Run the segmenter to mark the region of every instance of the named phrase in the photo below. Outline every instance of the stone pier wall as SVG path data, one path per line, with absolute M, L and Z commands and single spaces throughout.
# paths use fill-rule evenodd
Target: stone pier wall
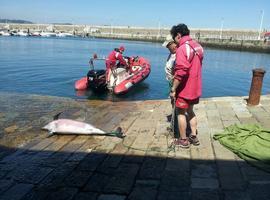
M 144 27 L 118 26 L 114 26 L 78 25 L 60 25 L 38 24 L 6 24 L 0 23 L 0 29 L 7 29 L 11 31 L 19 31 L 19 30 L 32 32 L 39 31 L 67 32 L 75 35 L 85 37 L 107 38 L 116 39 L 123 39 L 144 41 L 159 42 L 163 42 L 167 35 L 169 34 L 170 28 Z M 265 40 L 262 36 L 258 39 L 259 35 L 258 30 L 238 30 L 236 29 L 232 30 L 226 29 L 222 30 L 218 29 L 197 29 L 191 28 L 191 36 L 195 38 L 201 42 L 204 46 L 209 47 L 213 47 L 229 49 L 242 50 L 263 52 L 270 53 L 270 42 Z

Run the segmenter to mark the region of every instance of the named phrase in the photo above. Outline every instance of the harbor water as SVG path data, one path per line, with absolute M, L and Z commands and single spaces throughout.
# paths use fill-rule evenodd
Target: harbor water
M 103 99 L 115 101 L 126 100 L 163 99 L 168 98 L 168 84 L 165 78 L 164 67 L 168 54 L 168 50 L 157 43 L 131 41 L 88 38 L 58 38 L 24 37 L 0 37 L 0 92 L 20 93 L 29 94 L 36 94 L 76 98 Z M 266 73 L 264 78 L 262 94 L 270 94 L 270 54 L 255 53 L 234 51 L 205 48 L 205 54 L 203 64 L 203 97 L 236 96 L 247 96 L 249 92 L 250 84 L 252 76 L 252 69 L 260 67 L 265 69 Z M 87 74 L 89 67 L 88 62 L 90 57 L 95 53 L 99 56 L 106 56 L 111 50 L 124 44 L 126 50 L 123 55 L 130 56 L 142 56 L 148 59 L 151 64 L 151 74 L 146 80 L 135 87 L 127 95 L 115 96 L 109 93 L 101 94 L 97 94 L 90 91 L 78 92 L 74 90 L 74 82 Z M 96 62 L 96 67 L 100 69 L 105 68 L 104 62 Z

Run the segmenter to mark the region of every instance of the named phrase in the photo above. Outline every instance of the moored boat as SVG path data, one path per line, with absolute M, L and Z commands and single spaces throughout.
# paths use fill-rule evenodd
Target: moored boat
M 1 31 L 0 32 L 0 36 L 10 36 L 10 33 L 9 32 Z
M 59 32 L 61 33 L 57 33 L 56 36 L 59 37 L 74 37 L 74 35 L 70 33 L 64 32 Z
M 28 36 L 28 33 L 25 31 L 19 31 L 18 33 L 17 31 L 17 36 L 24 36 L 22 37 Z
M 40 36 L 45 37 L 55 37 L 56 35 L 56 33 L 52 32 L 42 32 L 41 31 Z

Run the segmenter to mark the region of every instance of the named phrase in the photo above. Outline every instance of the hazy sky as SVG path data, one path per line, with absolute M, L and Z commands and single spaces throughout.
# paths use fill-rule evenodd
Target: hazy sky
M 263 28 L 270 30 L 270 0 L 258 0 L 254 1 L 248 0 L 200 0 L 195 1 L 181 0 L 100 0 L 12 0 L 0 0 L 0 18 L 17 19 L 23 19 L 38 23 L 45 23 L 66 22 L 78 24 L 101 25 L 126 25 L 133 26 L 156 27 L 170 27 L 175 24 L 180 23 L 185 23 L 192 28 L 220 28 L 223 20 L 223 29 L 237 29 L 259 29 L 260 25 L 262 9 L 264 11 Z

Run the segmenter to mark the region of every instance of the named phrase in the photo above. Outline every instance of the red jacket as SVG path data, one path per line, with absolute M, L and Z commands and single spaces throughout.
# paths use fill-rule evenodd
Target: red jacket
M 120 64 L 126 66 L 127 64 L 123 57 L 121 53 L 114 50 L 108 55 L 108 56 L 106 60 L 106 67 L 109 68 L 107 67 L 112 67 L 116 65 L 117 60 L 119 60 Z
M 200 44 L 190 38 L 190 36 L 185 36 L 180 39 L 179 47 L 176 52 L 176 57 L 174 73 L 174 78 L 182 81 L 177 89 L 177 96 L 185 99 L 192 100 L 200 97 L 202 93 L 202 67 L 203 53 L 203 49 Z

